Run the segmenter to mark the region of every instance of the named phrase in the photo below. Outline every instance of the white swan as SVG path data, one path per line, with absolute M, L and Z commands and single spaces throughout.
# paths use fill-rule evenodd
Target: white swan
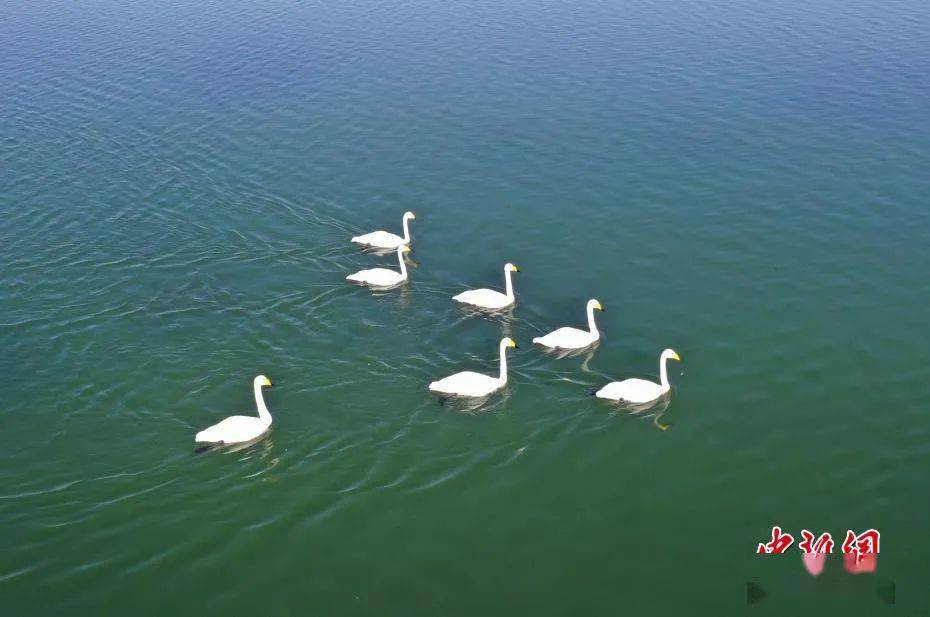
M 400 266 L 400 272 L 384 268 L 377 268 L 362 270 L 347 276 L 346 280 L 360 283 L 374 287 L 392 287 L 406 281 L 408 276 L 403 255 L 411 250 L 409 246 L 401 244 L 397 249 L 397 253 Z
M 408 225 L 408 221 L 416 219 L 414 213 L 408 211 L 404 213 L 402 221 L 404 233 L 403 237 L 381 230 L 358 236 L 352 238 L 350 242 L 381 249 L 394 249 L 401 245 L 405 245 L 410 243 L 411 239 Z
M 666 364 L 668 359 L 681 360 L 677 352 L 671 349 L 665 349 L 662 353 L 659 360 L 660 368 L 660 383 L 655 383 L 651 381 L 635 378 L 607 384 L 595 393 L 597 397 L 617 401 L 623 401 L 636 404 L 648 403 L 661 397 L 671 389 L 668 381 Z
M 195 436 L 195 442 L 208 444 L 225 445 L 248 442 L 260 437 L 268 431 L 272 423 L 272 418 L 263 400 L 262 391 L 262 386 L 272 386 L 272 382 L 265 375 L 258 375 L 253 382 L 254 396 L 259 417 L 243 416 L 231 416 L 214 425 L 199 432 Z
M 506 350 L 511 347 L 516 348 L 516 343 L 513 339 L 506 337 L 500 341 L 500 366 L 499 377 L 493 377 L 488 375 L 467 371 L 458 373 L 429 384 L 429 391 L 459 396 L 478 397 L 486 396 L 506 385 L 507 381 L 507 371 Z
M 518 267 L 511 263 L 507 263 L 504 267 L 504 275 L 505 279 L 506 293 L 502 293 L 491 289 L 482 289 L 470 290 L 460 293 L 452 298 L 461 303 L 477 307 L 488 309 L 501 309 L 511 305 L 515 302 L 515 297 L 511 277 L 511 273 L 520 271 Z
M 544 336 L 534 338 L 532 342 L 554 349 L 579 349 L 589 346 L 599 340 L 600 334 L 594 320 L 594 310 L 605 310 L 597 299 L 590 299 L 587 304 L 587 312 L 589 331 L 568 327 L 560 328 Z

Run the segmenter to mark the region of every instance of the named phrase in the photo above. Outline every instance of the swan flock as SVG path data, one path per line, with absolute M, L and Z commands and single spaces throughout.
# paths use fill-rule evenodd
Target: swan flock
M 413 212 L 407 211 L 402 217 L 403 237 L 381 230 L 350 238 L 352 243 L 383 251 L 395 251 L 400 269 L 378 268 L 365 269 L 346 276 L 346 280 L 377 289 L 390 289 L 410 281 L 404 258 L 411 251 L 409 222 L 416 218 Z M 219 446 L 247 443 L 259 439 L 268 433 L 272 424 L 272 417 L 264 401 L 262 388 L 272 386 L 271 380 L 262 374 L 252 380 L 257 416 L 231 416 L 195 434 L 195 443 Z M 462 371 L 430 383 L 427 390 L 443 395 L 460 397 L 483 398 L 505 387 L 508 381 L 507 366 L 507 351 L 518 346 L 511 337 L 503 337 L 499 343 L 499 371 L 497 376 L 469 371 Z M 635 405 L 650 404 L 668 395 L 671 389 L 667 373 L 667 360 L 682 360 L 676 351 L 666 348 L 659 357 L 660 383 L 634 378 L 608 383 L 594 393 L 597 398 Z M 602 337 L 595 320 L 595 311 L 606 311 L 597 299 L 589 299 L 586 305 L 587 330 L 571 327 L 561 327 L 547 334 L 533 338 L 532 342 L 548 350 L 582 350 L 594 347 Z M 517 303 L 511 276 L 521 270 L 509 261 L 504 266 L 504 292 L 483 288 L 464 291 L 451 298 L 460 305 L 491 311 L 510 309 Z

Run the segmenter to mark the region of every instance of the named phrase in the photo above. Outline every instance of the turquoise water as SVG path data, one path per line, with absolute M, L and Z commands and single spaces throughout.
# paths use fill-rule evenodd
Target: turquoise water
M 690 1 L 249 3 L 94 2 L 0 2 L 0 364 L 4 377 L 0 426 L 0 601 L 9 615 L 179 614 L 340 615 L 825 614 L 924 614 L 930 607 L 926 550 L 930 449 L 927 297 L 930 292 L 930 8 L 923 2 Z M 816 581 L 805 573 L 796 547 L 780 557 L 754 554 L 776 523 L 792 533 L 880 529 L 883 541 L 875 575 L 846 576 L 836 554 Z M 406 209 L 415 210 L 412 280 L 403 290 L 376 294 L 344 283 L 347 272 L 392 262 L 350 247 L 349 237 L 376 229 L 397 230 Z M 252 411 L 250 380 L 261 371 L 276 381 L 265 397 L 276 422 L 268 439 L 242 451 L 194 455 L 193 434 L 229 414 Z M 494 371 L 500 336 L 517 338 L 508 390 L 475 411 L 440 405 L 425 384 L 459 370 Z M 657 376 L 656 356 L 671 345 L 684 359 L 669 368 L 674 394 L 665 413 L 631 414 L 589 397 L 588 391 L 616 378 Z M 603 341 L 591 357 L 553 358 L 532 347 L 529 339 L 561 325 L 582 326 L 588 297 L 601 300 Z M 466 287 L 500 287 L 503 262 L 517 262 L 518 306 L 509 317 L 474 317 L 449 300 Z M 763 601 L 747 608 L 746 582 L 765 589 Z

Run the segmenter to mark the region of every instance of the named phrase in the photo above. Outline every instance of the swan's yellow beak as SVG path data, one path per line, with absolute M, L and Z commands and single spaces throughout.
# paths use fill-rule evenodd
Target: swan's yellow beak
M 512 339 L 508 339 L 508 347 L 515 348 L 519 347 L 518 346 L 516 342 Z
M 261 383 L 262 386 L 265 386 L 269 387 L 273 386 L 273 384 L 269 378 L 265 377 L 264 377 Z
M 518 266 L 514 265 L 513 266 L 513 271 L 516 272 L 520 272 L 520 268 Z
M 594 308 L 593 306 L 594 309 L 603 311 L 605 310 L 599 301 L 595 301 Z
M 411 252 L 412 248 L 408 245 L 404 245 L 403 251 L 401 252 L 406 253 L 407 253 Z
M 416 215 L 415 214 L 411 212 L 409 217 L 411 220 L 415 220 L 416 219 Z
M 675 352 L 673 351 L 670 355 L 669 357 L 672 359 L 679 361 L 681 361 L 681 359 L 677 352 Z

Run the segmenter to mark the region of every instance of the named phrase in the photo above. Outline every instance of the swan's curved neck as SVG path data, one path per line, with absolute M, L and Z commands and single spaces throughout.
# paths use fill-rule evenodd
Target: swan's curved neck
M 262 386 L 259 384 L 254 384 L 254 395 L 259 418 L 271 424 L 271 415 L 264 401 L 262 391 Z
M 410 240 L 409 222 L 410 218 L 404 217 L 402 222 L 404 234 L 403 239 L 405 244 L 409 244 Z
M 664 356 L 660 360 L 660 382 L 663 389 L 669 389 L 670 387 L 668 380 L 667 371 L 667 362 L 668 358 Z
M 407 278 L 407 271 L 404 258 L 403 245 L 398 251 L 398 256 L 400 268 L 400 272 L 404 280 Z
M 594 317 L 594 307 L 590 305 L 587 308 L 588 325 L 590 331 L 593 336 L 598 336 L 599 332 L 596 325 Z
M 500 369 L 499 380 L 501 384 L 507 384 L 507 359 L 506 354 L 507 346 L 505 342 L 500 345 Z
M 509 269 L 505 269 L 505 279 L 506 293 L 507 297 L 513 299 L 514 297 L 514 293 L 512 281 L 512 271 Z

